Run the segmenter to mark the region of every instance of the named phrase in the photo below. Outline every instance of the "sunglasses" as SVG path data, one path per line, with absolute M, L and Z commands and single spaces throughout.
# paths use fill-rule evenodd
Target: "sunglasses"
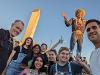
M 85 31 L 90 32 L 91 28 L 93 29 L 94 30 L 98 29 L 97 28 L 97 26 L 93 26 L 90 28 L 86 28 L 88 29 Z

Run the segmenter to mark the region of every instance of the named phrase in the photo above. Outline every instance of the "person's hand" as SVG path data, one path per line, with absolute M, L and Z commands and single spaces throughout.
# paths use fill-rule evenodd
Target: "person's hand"
M 63 11 L 61 15 L 64 17 L 67 17 L 66 13 L 64 12 Z
M 86 65 L 86 63 L 82 61 L 82 59 L 80 57 L 76 56 L 75 59 L 76 62 L 82 66 Z
M 63 43 L 63 39 L 61 37 L 61 40 L 60 38 L 58 42 L 61 44 Z
M 82 61 L 80 57 L 78 55 L 77 57 L 76 55 L 75 60 L 77 63 L 82 65 L 83 62 Z

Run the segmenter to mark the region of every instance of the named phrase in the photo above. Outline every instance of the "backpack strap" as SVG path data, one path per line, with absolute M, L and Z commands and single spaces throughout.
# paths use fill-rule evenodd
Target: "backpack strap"
M 55 65 L 56 74 L 58 71 L 57 66 L 57 62 Z
M 72 75 L 71 63 L 72 62 L 68 62 L 68 67 L 69 69 L 68 70 L 71 75 Z
M 22 51 L 22 46 L 20 46 L 20 54 Z

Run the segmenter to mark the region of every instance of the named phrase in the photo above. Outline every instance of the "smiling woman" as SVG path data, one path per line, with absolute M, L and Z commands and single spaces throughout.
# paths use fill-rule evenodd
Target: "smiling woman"
M 21 71 L 23 72 L 19 75 L 25 75 L 23 74 L 28 75 L 45 75 L 47 74 L 43 71 L 44 67 L 44 60 L 42 56 L 37 56 L 34 60 L 30 70 L 29 68 L 24 69 L 24 71 Z
M 32 38 L 31 37 L 27 37 L 29 38 L 26 38 L 23 44 L 21 45 L 23 46 L 19 46 L 15 47 L 10 56 L 7 63 L 7 68 L 6 75 L 19 75 L 20 72 L 21 74 L 22 68 L 20 66 L 22 61 L 26 55 L 30 54 L 32 48 L 33 42 Z

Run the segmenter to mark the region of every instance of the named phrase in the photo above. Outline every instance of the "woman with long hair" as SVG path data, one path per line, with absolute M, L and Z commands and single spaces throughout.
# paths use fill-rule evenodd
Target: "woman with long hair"
M 7 67 L 5 68 L 7 68 L 6 75 L 19 75 L 19 74 L 22 70 L 20 66 L 22 61 L 26 55 L 27 55 L 31 52 L 32 44 L 33 46 L 33 41 L 31 37 L 27 37 L 29 38 L 26 38 L 23 44 L 21 45 L 23 46 L 19 46 L 15 47 L 10 56 L 7 63 Z
M 45 75 L 47 74 L 43 71 L 44 67 L 44 61 L 43 56 L 37 56 L 33 61 L 31 68 L 28 68 L 24 69 L 20 75 Z

